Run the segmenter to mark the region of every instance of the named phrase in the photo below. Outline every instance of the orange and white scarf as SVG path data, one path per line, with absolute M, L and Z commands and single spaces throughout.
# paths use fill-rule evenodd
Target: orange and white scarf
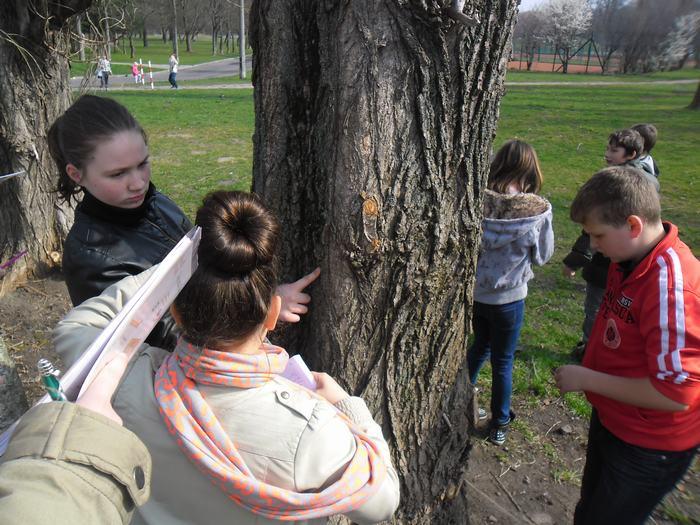
M 251 512 L 269 518 L 290 521 L 319 518 L 350 511 L 359 507 L 378 491 L 386 475 L 386 467 L 376 446 L 371 439 L 356 428 L 342 413 L 338 413 L 347 423 L 356 440 L 356 452 L 337 481 L 319 492 L 300 493 L 271 485 L 255 478 L 245 463 L 232 440 L 225 431 L 199 391 L 196 384 L 233 386 L 239 388 L 256 388 L 262 386 L 285 369 L 289 357 L 284 349 L 270 344 L 262 344 L 260 354 L 248 355 L 217 351 L 194 346 L 181 339 L 173 353 L 164 360 L 156 376 L 154 387 L 161 414 L 170 433 L 174 435 L 181 450 L 207 477 L 231 499 Z

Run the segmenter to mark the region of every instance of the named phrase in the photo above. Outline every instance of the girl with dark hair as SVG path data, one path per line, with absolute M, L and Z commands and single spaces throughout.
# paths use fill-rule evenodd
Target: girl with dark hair
M 162 261 L 167 254 L 192 227 L 191 222 L 174 202 L 157 190 L 151 181 L 150 158 L 145 131 L 124 106 L 110 98 L 84 95 L 53 123 L 48 134 L 49 149 L 58 170 L 57 193 L 68 202 L 82 194 L 82 199 L 76 207 L 74 223 L 65 241 L 63 253 L 63 272 L 73 306 L 99 294 L 110 285 L 129 275 L 136 275 Z M 309 296 L 300 292 L 319 274 L 315 272 L 295 283 L 284 285 L 280 291 L 285 300 L 282 321 L 297 321 L 299 313 L 305 313 Z M 175 344 L 174 323 L 167 314 L 149 336 L 149 343 L 172 348 Z
M 542 175 L 535 149 L 520 140 L 512 140 L 505 143 L 492 159 L 488 184 L 483 200 L 482 236 L 476 273 L 473 319 L 474 342 L 468 351 L 467 360 L 471 384 L 475 384 L 482 365 L 490 357 L 492 369 L 490 441 L 501 446 L 505 441 L 510 423 L 515 416 L 510 409 L 512 386 L 512 370 L 515 351 L 524 315 L 524 302 L 527 295 L 527 283 L 533 276 L 531 264 L 543 265 L 553 254 L 552 210 L 549 201 L 538 195 L 542 182 Z M 479 408 L 479 419 L 487 419 L 486 411 Z
M 318 388 L 314 393 L 281 377 L 289 358 L 285 350 L 268 342 L 266 334 L 275 328 L 282 300 L 275 294 L 280 227 L 276 219 L 255 195 L 236 192 L 216 192 L 206 198 L 195 220 L 202 227 L 198 268 L 170 308 L 183 333 L 173 354 L 145 344 L 134 359 L 112 403 L 126 425 L 146 443 L 153 460 L 153 478 L 150 501 L 138 510 L 132 523 L 267 524 L 283 519 L 315 524 L 331 515 L 342 514 L 357 523 L 371 523 L 389 519 L 399 503 L 399 483 L 381 430 L 360 398 L 350 396 L 329 375 L 314 373 Z M 71 311 L 54 331 L 56 348 L 70 366 L 150 275 L 150 271 L 123 280 Z

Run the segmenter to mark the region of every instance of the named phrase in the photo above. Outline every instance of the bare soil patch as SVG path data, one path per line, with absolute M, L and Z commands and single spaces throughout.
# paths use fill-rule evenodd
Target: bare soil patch
M 469 461 L 467 492 L 471 509 L 469 519 L 472 524 L 516 524 L 539 525 L 571 523 L 579 492 L 580 479 L 584 464 L 588 421 L 572 414 L 561 399 L 544 400 L 521 393 L 514 398 L 513 407 L 518 416 L 503 448 L 487 442 L 487 422 L 482 422 L 472 433 L 473 446 Z M 13 292 L 0 299 L 0 333 L 14 358 L 31 404 L 43 395 L 36 371 L 36 361 L 41 357 L 47 357 L 60 364 L 51 347 L 51 331 L 55 324 L 70 308 L 70 301 L 61 275 L 57 274 L 45 279 L 26 283 Z M 682 484 L 669 496 L 650 522 L 658 524 L 700 524 L 700 466 L 697 461 Z

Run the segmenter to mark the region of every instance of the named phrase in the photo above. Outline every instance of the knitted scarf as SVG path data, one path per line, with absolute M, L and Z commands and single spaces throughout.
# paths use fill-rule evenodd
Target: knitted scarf
M 161 414 L 170 433 L 176 437 L 177 444 L 189 459 L 219 488 L 231 499 L 253 513 L 272 519 L 292 521 L 317 518 L 348 512 L 359 507 L 378 490 L 386 475 L 386 467 L 375 444 L 352 424 L 342 413 L 338 413 L 347 423 L 356 440 L 356 452 L 339 479 L 323 490 L 313 493 L 301 493 L 276 487 L 255 478 L 248 468 L 233 442 L 222 427 L 198 389 L 197 384 L 230 386 L 240 388 L 256 388 L 262 386 L 285 369 L 289 357 L 284 349 L 270 344 L 262 344 L 260 354 L 247 355 L 196 347 L 181 339 L 174 352 L 165 359 L 156 376 L 154 387 Z

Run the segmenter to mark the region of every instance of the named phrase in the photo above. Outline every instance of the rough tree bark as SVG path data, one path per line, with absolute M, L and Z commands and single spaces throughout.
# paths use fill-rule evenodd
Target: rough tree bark
M 323 273 L 313 290 L 313 308 L 303 322 L 284 334 L 284 345 L 302 354 L 312 367 L 334 374 L 351 392 L 366 399 L 383 426 L 402 479 L 402 505 L 396 520 L 402 523 L 465 523 L 467 502 L 463 485 L 469 449 L 467 414 L 472 396 L 464 368 L 474 272 L 480 233 L 480 207 L 499 110 L 517 1 L 511 0 L 469 2 L 482 21 L 475 29 L 457 25 L 440 10 L 450 2 L 422 0 L 305 1 L 255 0 L 251 13 L 256 118 L 253 189 L 278 211 L 284 227 L 283 267 L 289 279 L 320 265 Z
M 52 193 L 56 180 L 55 168 L 52 163 L 46 142 L 46 133 L 53 120 L 67 108 L 70 102 L 67 30 L 63 29 L 69 17 L 88 8 L 92 0 L 64 0 L 57 2 L 46 0 L 10 0 L 0 3 L 0 113 L 0 175 L 26 169 L 26 174 L 0 183 L 0 263 L 7 261 L 14 254 L 25 250 L 29 253 L 12 267 L 0 283 L 0 295 L 12 288 L 13 284 L 29 275 L 38 274 L 57 263 L 51 254 L 58 252 L 72 220 L 72 210 L 58 203 L 56 194 Z

